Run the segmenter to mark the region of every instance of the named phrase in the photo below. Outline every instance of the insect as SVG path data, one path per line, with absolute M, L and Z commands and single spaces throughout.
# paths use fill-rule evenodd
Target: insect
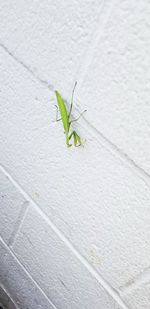
M 57 90 L 55 91 L 58 107 L 56 104 L 57 112 L 58 115 L 58 108 L 59 110 L 61 118 L 59 120 L 56 115 L 56 121 L 58 121 L 62 120 L 63 125 L 65 133 L 66 139 L 66 143 L 67 147 L 71 147 L 72 145 L 70 141 L 73 136 L 73 138 L 75 147 L 81 146 L 83 143 L 80 137 L 74 129 L 71 133 L 71 124 L 79 119 L 83 114 L 86 110 L 85 110 L 81 113 L 77 119 L 75 119 L 71 120 L 71 116 L 73 105 L 73 99 L 75 88 L 77 84 L 77 82 L 76 81 L 72 92 L 72 94 L 71 103 L 69 113 L 68 111 L 64 101 L 61 95 L 60 94 Z

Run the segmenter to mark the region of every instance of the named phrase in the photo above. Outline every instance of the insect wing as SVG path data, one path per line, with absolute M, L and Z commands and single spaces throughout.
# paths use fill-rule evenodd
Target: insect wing
M 65 131 L 66 132 L 70 131 L 69 130 L 69 126 L 68 115 L 66 107 L 64 101 L 58 91 L 55 91 L 58 105 L 61 117 Z

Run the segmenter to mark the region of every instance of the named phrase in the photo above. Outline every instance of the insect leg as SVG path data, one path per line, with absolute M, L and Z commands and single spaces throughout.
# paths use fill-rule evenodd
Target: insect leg
M 87 110 L 84 110 L 79 116 L 79 117 L 71 121 L 71 123 L 74 122 L 78 121 L 80 118 Z
M 73 135 L 74 142 L 74 146 L 77 147 L 81 146 L 82 143 L 79 135 L 74 131 L 70 134 L 69 139 L 70 140 Z
M 80 136 L 75 132 L 74 135 L 74 145 L 77 147 L 81 146 L 82 144 Z
M 73 145 L 69 143 L 69 141 L 71 137 L 69 137 L 66 133 L 66 141 L 67 147 L 71 147 Z
M 69 135 L 68 139 L 70 140 L 73 135 L 74 135 L 74 131 Z
M 61 118 L 58 119 L 58 109 L 57 105 L 55 105 L 56 109 L 56 120 L 57 122 L 61 120 Z

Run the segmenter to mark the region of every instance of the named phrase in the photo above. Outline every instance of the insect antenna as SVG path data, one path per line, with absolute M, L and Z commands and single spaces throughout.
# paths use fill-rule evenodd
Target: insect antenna
M 77 80 L 74 85 L 73 92 L 72 90 L 71 104 L 69 113 L 68 117 L 69 119 L 72 111 L 73 103 L 74 94 L 77 83 Z

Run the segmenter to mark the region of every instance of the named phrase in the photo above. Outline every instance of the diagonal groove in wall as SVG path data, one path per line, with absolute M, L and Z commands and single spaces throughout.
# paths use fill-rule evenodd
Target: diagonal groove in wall
M 92 124 L 83 116 L 83 118 L 85 122 L 91 130 L 93 132 L 94 130 L 95 135 L 94 135 L 99 143 L 100 144 L 115 157 L 121 161 L 126 167 L 130 169 L 130 171 L 134 172 L 138 177 L 142 179 L 147 186 L 150 187 L 150 174 L 148 173 L 134 161 L 131 157 L 115 144 L 113 143 L 104 135 Z M 77 107 L 76 110 L 80 113 L 79 109 Z
M 54 232 L 64 243 L 69 249 L 76 257 L 81 263 L 97 281 L 107 292 L 120 306 L 123 309 L 129 309 L 129 308 L 124 302 L 116 290 L 113 289 L 108 283 L 93 267 L 86 259 L 75 247 L 57 227 L 41 209 L 38 205 L 24 190 L 13 178 L 6 170 L 2 165 L 0 165 L 0 169 L 9 179 L 12 183 L 25 198 L 27 200 L 28 200 L 43 219 L 50 227 Z
M 83 117 L 86 125 L 88 125 L 88 128 L 97 135 L 97 139 L 100 144 L 115 157 L 119 159 L 122 163 L 132 171 L 145 182 L 148 187 L 150 187 L 150 175 L 142 168 L 129 156 L 119 148 L 118 148 L 116 144 L 114 144 L 105 136 L 91 123 Z M 51 85 L 49 85 L 47 81 L 43 80 L 37 75 L 33 72 L 31 68 L 29 67 L 12 53 L 4 44 L 0 43 L 0 47 L 8 54 L 18 63 L 26 69 L 36 80 L 42 84 L 51 91 L 53 92 L 55 88 Z M 76 107 L 74 108 L 80 113 L 81 111 Z
M 8 242 L 8 246 L 11 247 L 13 244 L 15 240 L 15 238 L 19 231 L 20 230 L 25 218 L 27 212 L 29 207 L 29 203 L 30 202 L 26 201 L 22 204 L 21 210 L 17 219 L 16 223 L 15 223 L 13 231 L 10 237 Z
M 7 245 L 0 236 L 0 240 L 1 242 L 7 249 L 11 254 L 12 256 L 15 260 L 25 273 L 33 282 L 35 285 L 39 290 L 42 294 L 47 300 L 54 309 L 57 309 L 55 305 L 52 302 L 47 296 L 45 293 L 34 279 L 26 269 L 20 262 L 19 260 L 14 253 Z
M 16 301 L 15 303 L 8 291 L 6 291 L 6 290 L 2 283 L 0 283 L 0 290 L 1 288 L 4 292 L 7 298 L 6 300 L 8 303 L 8 297 L 10 302 L 11 300 L 11 307 L 12 305 L 14 309 L 15 306 L 15 309 L 20 309 L 16 303 Z M 0 309 L 1 309 L 4 307 L 1 308 L 1 304 L 4 302 L 2 301 L 6 299 L 4 298 L 1 300 L 0 298 L 1 303 L 0 301 Z M 1 241 L 1 236 L 0 239 Z
M 26 64 L 21 60 L 17 57 L 16 56 L 13 52 L 8 49 L 1 41 L 0 43 L 0 47 L 10 56 L 18 63 L 26 69 L 35 79 L 45 86 L 48 87 L 49 90 L 53 91 L 53 89 L 54 89 L 52 85 L 51 85 L 45 80 L 44 80 L 33 71 L 31 67 Z
M 107 0 L 103 0 L 103 2 L 100 8 L 100 11 L 98 15 L 98 20 L 92 35 L 92 41 L 87 51 L 87 52 L 82 60 L 82 62 L 80 66 L 80 70 L 78 73 L 79 77 L 78 78 L 78 88 L 82 86 L 81 85 L 87 73 L 89 67 L 93 59 L 96 49 L 101 37 L 103 34 L 105 30 L 105 27 L 109 19 L 113 8 L 114 8 L 116 1 L 116 0 L 111 1 Z

